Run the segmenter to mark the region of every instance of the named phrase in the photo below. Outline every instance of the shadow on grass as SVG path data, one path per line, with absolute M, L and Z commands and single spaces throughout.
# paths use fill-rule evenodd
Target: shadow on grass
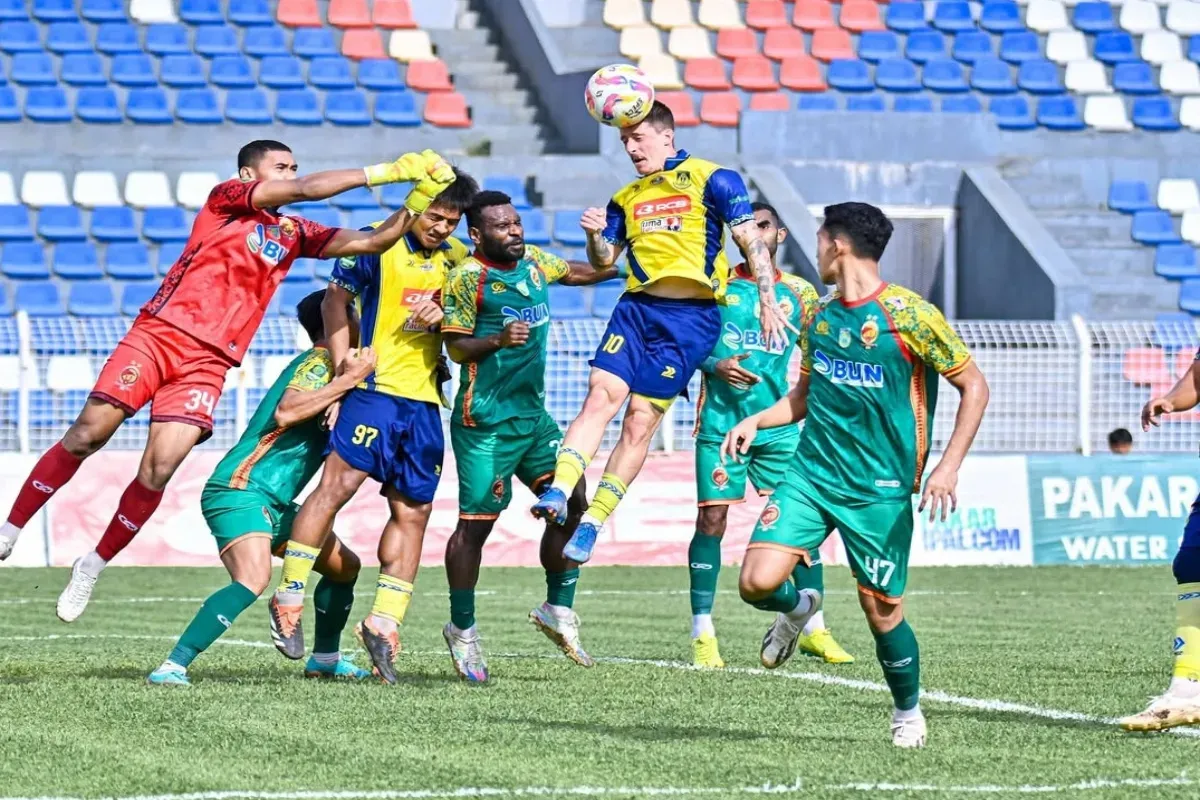
M 513 724 L 534 728 L 540 731 L 553 730 L 565 730 L 579 733 L 609 736 L 633 740 L 662 742 L 667 741 L 690 740 L 694 741 L 713 740 L 744 742 L 777 740 L 778 736 L 762 732 L 738 730 L 709 726 L 657 724 L 617 724 L 509 717 L 492 717 L 491 721 L 498 724 Z M 788 739 L 806 738 L 789 732 Z M 830 736 L 813 737 L 825 742 L 830 741 Z

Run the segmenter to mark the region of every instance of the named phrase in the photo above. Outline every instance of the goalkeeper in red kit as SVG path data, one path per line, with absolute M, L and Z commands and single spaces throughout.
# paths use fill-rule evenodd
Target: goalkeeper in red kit
M 380 253 L 393 246 L 408 230 L 412 221 L 455 179 L 452 167 L 433 151 L 407 154 L 396 161 L 363 168 L 325 171 L 299 178 L 291 150 L 281 142 L 261 140 L 247 144 L 238 153 L 238 177 L 215 186 L 197 217 L 184 250 L 106 363 L 82 411 L 61 440 L 44 453 L 20 489 L 6 523 L 0 529 L 0 559 L 7 558 L 27 521 L 73 477 L 83 460 L 104 446 L 124 421 L 150 402 L 151 418 L 147 443 L 135 478 L 124 491 L 114 515 L 95 549 L 74 562 L 70 583 L 59 598 L 56 612 L 63 621 L 72 622 L 85 610 L 99 572 L 134 538 L 156 509 L 169 479 L 194 446 L 211 435 L 214 409 L 221 395 L 226 372 L 241 362 L 274 293 L 296 258 L 331 258 Z M 278 211 L 293 202 L 324 199 L 355 188 L 398 182 L 416 183 L 404 206 L 375 229 L 363 232 L 328 227 Z

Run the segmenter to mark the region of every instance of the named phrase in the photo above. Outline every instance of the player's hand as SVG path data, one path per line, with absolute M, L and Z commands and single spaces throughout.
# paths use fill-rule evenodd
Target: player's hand
M 946 521 L 949 512 L 957 511 L 956 489 L 958 477 L 957 470 L 948 466 L 943 463 L 939 463 L 927 480 L 918 511 L 924 511 L 928 506 L 929 512 L 929 521 L 933 522 L 940 508 L 940 521 Z
M 331 431 L 336 424 L 340 408 L 341 400 L 333 402 L 326 410 L 321 425 L 322 429 L 326 431 Z
M 368 186 L 373 186 L 401 182 L 414 182 L 423 179 L 427 174 L 426 156 L 422 153 L 409 152 L 392 162 L 386 162 L 369 166 L 364 168 Z
M 1174 412 L 1174 404 L 1166 397 L 1158 397 L 1150 400 L 1143 408 L 1141 414 L 1142 431 L 1148 431 L 1151 426 L 1158 427 L 1161 423 L 1161 415 Z
M 587 234 L 599 234 L 603 232 L 607 226 L 607 213 L 605 209 L 596 207 L 585 209 L 581 217 L 580 226 Z
M 355 384 L 364 380 L 374 371 L 376 364 L 376 355 L 372 347 L 365 347 L 358 349 L 350 349 L 344 359 L 342 367 L 342 374 L 351 378 Z
M 516 321 L 505 326 L 500 336 L 500 346 L 504 348 L 523 346 L 529 340 L 530 330 L 529 325 L 522 321 Z
M 444 317 L 444 311 L 441 306 L 436 300 L 431 299 L 418 302 L 411 307 L 409 321 L 426 329 L 432 329 L 441 323 Z
M 778 348 L 785 347 L 787 343 L 787 331 L 789 330 L 799 336 L 799 331 L 787 318 L 774 294 L 760 293 L 760 309 L 759 319 L 764 337 L 769 347 Z
M 450 163 L 435 151 L 427 149 L 421 154 L 424 161 L 425 173 L 420 179 L 429 179 L 443 187 L 448 186 L 455 181 L 455 173 Z
M 739 363 L 749 357 L 751 353 L 741 353 L 718 361 L 715 367 L 715 375 L 725 382 L 737 389 L 747 389 L 758 383 L 760 379 L 757 375 L 742 367 Z
M 727 463 L 727 458 L 740 463 L 743 455 L 748 453 L 758 431 L 758 415 L 753 415 L 738 423 L 725 437 L 721 445 L 720 454 L 722 464 Z

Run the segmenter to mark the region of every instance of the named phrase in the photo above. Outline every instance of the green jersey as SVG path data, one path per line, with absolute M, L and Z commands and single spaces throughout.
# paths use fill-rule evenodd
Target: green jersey
M 720 337 L 711 355 L 702 365 L 702 380 L 695 433 L 698 440 L 719 442 L 741 420 L 769 407 L 786 395 L 789 389 L 788 373 L 797 342 L 797 335 L 787 330 L 787 344 L 768 349 L 764 343 L 759 322 L 759 295 L 756 281 L 743 264 L 736 267 L 720 309 L 722 329 Z M 815 308 L 819 296 L 810 283 L 792 275 L 777 275 L 775 290 L 778 302 L 790 322 L 799 329 Z M 759 376 L 761 381 L 747 389 L 737 389 L 714 375 L 717 362 L 742 353 L 749 355 L 739 363 L 743 368 Z M 753 444 L 763 444 L 799 435 L 796 426 L 760 430 Z
M 524 418 L 545 408 L 545 377 L 550 316 L 547 287 L 570 272 L 565 260 L 528 245 L 525 257 L 512 266 L 493 263 L 477 253 L 455 266 L 449 274 L 443 295 L 444 315 L 441 331 L 483 337 L 502 332 L 506 325 L 518 321 L 528 323 L 530 330 L 529 340 L 521 346 L 500 349 L 480 361 L 464 364 L 451 420 L 466 427 L 489 426 L 511 419 Z
M 885 283 L 870 297 L 847 305 L 836 292 L 819 300 L 814 314 L 801 332 L 802 372 L 810 377 L 807 401 L 807 414 L 797 453 L 807 477 L 819 490 L 853 500 L 904 501 L 918 489 L 931 442 L 939 375 L 952 376 L 968 366 L 971 355 L 962 341 L 934 306 L 909 289 Z
M 329 351 L 324 348 L 312 348 L 293 359 L 275 381 L 258 406 L 239 440 L 221 460 L 208 480 L 206 488 L 223 489 L 255 490 L 282 505 L 291 504 L 321 466 L 328 433 L 322 429 L 320 415 L 297 425 L 282 429 L 275 423 L 274 414 L 279 401 L 288 389 L 311 391 L 322 388 L 333 379 L 333 366 Z

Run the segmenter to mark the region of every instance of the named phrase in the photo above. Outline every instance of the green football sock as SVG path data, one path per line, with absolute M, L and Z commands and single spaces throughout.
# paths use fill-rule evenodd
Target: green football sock
M 314 604 L 316 615 L 314 653 L 330 654 L 339 652 L 341 637 L 349 617 L 354 598 L 355 581 L 345 582 L 337 582 L 327 577 L 322 577 L 314 590 Z
M 451 620 L 453 625 L 460 630 L 467 630 L 475 625 L 475 588 L 468 589 L 450 589 Z
M 801 560 L 792 571 L 792 578 L 797 590 L 812 589 L 823 595 L 824 591 L 823 578 L 823 565 L 819 562 L 806 567 Z
M 690 596 L 691 611 L 693 615 L 711 614 L 714 602 L 721 562 L 721 538 L 703 534 L 698 531 L 693 535 L 688 551 Z
M 245 586 L 234 581 L 208 597 L 187 627 L 169 656 L 169 660 L 184 667 L 189 666 L 196 657 L 207 649 L 229 628 L 239 615 L 255 602 L 257 595 Z
M 785 580 L 772 594 L 765 598 L 751 603 L 757 609 L 787 614 L 795 610 L 799 603 L 799 597 L 795 585 L 789 580 Z
M 896 708 L 900 710 L 910 710 L 919 703 L 919 649 L 916 637 L 906 620 L 902 620 L 898 626 L 889 632 L 875 635 L 877 656 L 883 669 L 886 681 L 892 694 Z
M 547 571 L 545 575 L 547 587 L 547 604 L 572 608 L 577 584 L 580 574 L 580 568 L 576 568 L 562 572 L 551 572 Z

